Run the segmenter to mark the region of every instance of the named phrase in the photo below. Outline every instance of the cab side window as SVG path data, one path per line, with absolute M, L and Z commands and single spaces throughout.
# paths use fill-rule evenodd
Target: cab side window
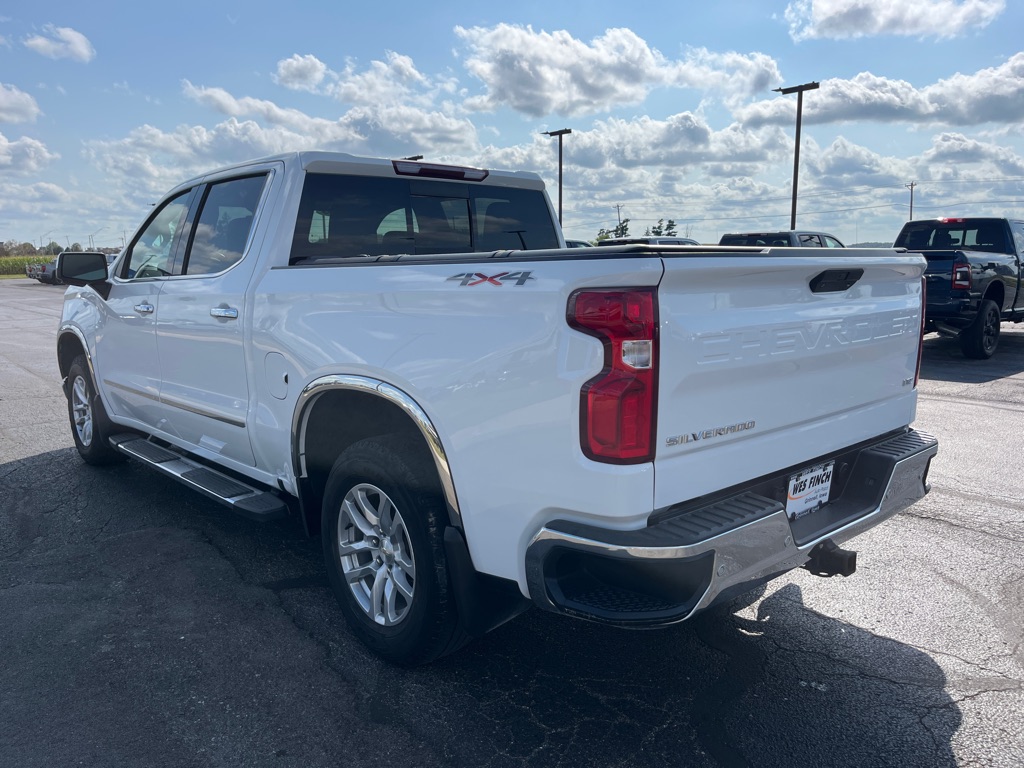
M 252 227 L 254 215 L 266 181 L 266 174 L 214 183 L 207 188 L 194 229 L 183 272 L 188 275 L 215 274 L 226 270 L 241 260 L 245 251 Z
M 132 279 L 163 277 L 171 274 L 174 256 L 188 210 L 193 190 L 187 190 L 168 201 L 157 211 L 143 231 L 130 246 L 127 256 L 123 261 L 120 277 Z

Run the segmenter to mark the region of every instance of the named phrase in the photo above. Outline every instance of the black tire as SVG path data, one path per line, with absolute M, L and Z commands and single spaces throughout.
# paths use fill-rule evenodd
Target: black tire
M 83 460 L 92 465 L 104 465 L 123 461 L 126 457 L 110 446 L 108 439 L 113 432 L 113 428 L 95 388 L 86 359 L 83 355 L 79 355 L 73 361 L 69 369 L 66 384 L 66 394 L 72 434 L 76 448 Z
M 426 664 L 461 647 L 469 639 L 461 627 L 451 585 L 443 538 L 447 515 L 435 469 L 429 459 L 408 449 L 408 440 L 391 435 L 363 440 L 351 446 L 336 460 L 326 484 L 322 520 L 323 551 L 330 583 L 352 632 L 369 648 L 388 661 L 408 666 Z
M 987 299 L 982 299 L 977 316 L 971 326 L 961 332 L 961 347 L 964 355 L 969 358 L 976 359 L 990 359 L 998 347 L 1001 325 L 1000 308 L 994 301 Z

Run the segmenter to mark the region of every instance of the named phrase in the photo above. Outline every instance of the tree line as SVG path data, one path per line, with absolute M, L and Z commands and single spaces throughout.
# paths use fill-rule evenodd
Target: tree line
M 643 237 L 654 236 L 677 236 L 677 227 L 675 221 L 671 219 L 660 218 L 654 227 L 647 227 L 644 233 Z M 616 226 L 611 229 L 601 228 L 596 236 L 595 241 L 596 242 L 612 238 L 629 237 L 629 230 L 630 218 L 625 218 Z
M 0 241 L 0 257 L 11 256 L 33 256 L 40 255 L 55 256 L 65 250 L 82 250 L 81 244 L 76 242 L 67 249 L 55 241 L 53 241 L 41 248 L 37 248 L 32 242 L 24 242 L 20 243 L 15 240 Z

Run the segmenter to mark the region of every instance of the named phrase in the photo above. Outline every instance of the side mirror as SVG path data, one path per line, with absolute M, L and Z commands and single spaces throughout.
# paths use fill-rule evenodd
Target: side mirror
M 59 280 L 66 284 L 78 286 L 90 286 L 105 299 L 109 294 L 108 269 L 105 255 L 97 252 L 63 252 L 58 256 L 57 267 L 57 275 Z

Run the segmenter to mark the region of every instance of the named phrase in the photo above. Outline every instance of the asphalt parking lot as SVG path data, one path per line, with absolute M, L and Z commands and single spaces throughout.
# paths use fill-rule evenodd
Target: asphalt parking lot
M 926 341 L 916 427 L 940 437 L 940 453 L 931 466 L 932 493 L 911 510 L 847 544 L 860 553 L 854 577 L 819 579 L 801 570 L 770 584 L 756 599 L 667 630 L 627 633 L 532 611 L 426 669 L 403 670 L 378 661 L 350 636 L 327 585 L 318 547 L 294 522 L 254 524 L 136 464 L 99 469 L 82 464 L 73 447 L 53 349 L 63 289 L 20 279 L 0 281 L 0 765 L 11 766 L 664 766 L 1024 766 L 1024 482 L 1024 327 L 1004 324 L 1000 349 L 991 361 L 966 361 L 954 342 L 931 335 Z

